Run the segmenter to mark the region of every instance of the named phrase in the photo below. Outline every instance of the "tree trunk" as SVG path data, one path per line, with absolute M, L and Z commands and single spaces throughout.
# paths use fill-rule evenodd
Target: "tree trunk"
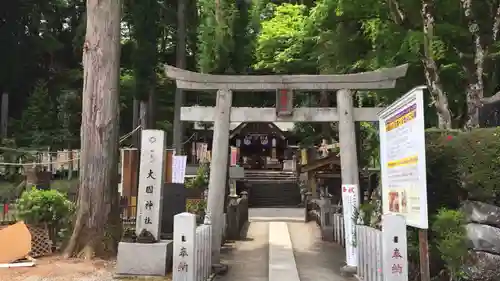
M 9 103 L 9 95 L 7 92 L 3 92 L 1 98 L 0 122 L 0 138 L 3 140 L 7 138 L 8 136 L 8 131 L 7 133 L 8 127 L 8 121 L 9 113 L 8 115 Z
M 85 258 L 115 253 L 117 242 L 121 234 L 121 224 L 119 215 L 118 178 L 118 155 L 119 111 L 118 91 L 120 51 L 120 37 L 121 1 L 87 0 L 87 14 L 86 39 L 83 49 L 84 80 L 82 105 L 81 144 L 81 165 L 79 193 L 75 226 L 69 243 L 64 252 L 66 257 L 75 255 Z
M 485 56 L 487 51 L 487 49 L 483 47 L 479 27 L 472 10 L 472 0 L 461 0 L 465 16 L 468 21 L 468 27 L 469 31 L 473 37 L 474 47 L 474 66 L 471 72 L 475 73 L 470 75 L 473 79 L 470 79 L 466 92 L 467 108 L 467 121 L 465 125 L 465 129 L 471 129 L 479 126 L 479 109 L 482 105 L 481 100 L 483 97 L 484 88 L 483 77 Z M 497 36 L 493 34 L 493 37 Z
M 186 1 L 178 1 L 177 18 L 177 38 L 176 61 L 176 67 L 183 69 L 187 68 L 186 67 L 186 39 L 187 35 L 186 24 Z M 181 109 L 183 102 L 183 89 L 176 89 L 175 97 L 174 116 L 174 136 L 173 143 L 175 150 L 177 154 L 181 154 L 183 149 L 182 144 L 183 134 L 184 136 L 183 124 L 181 120 Z
M 422 0 L 422 14 L 423 20 L 424 42 L 424 55 L 422 59 L 427 85 L 431 94 L 431 97 L 437 112 L 439 129 L 452 129 L 452 121 L 447 96 L 440 81 L 439 70 L 437 64 L 434 59 L 430 47 L 433 39 L 434 17 L 432 9 L 433 0 Z

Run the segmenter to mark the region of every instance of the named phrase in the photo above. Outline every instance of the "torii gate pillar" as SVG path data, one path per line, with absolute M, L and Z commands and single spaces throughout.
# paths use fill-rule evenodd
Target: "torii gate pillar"
M 217 91 L 216 100 L 215 119 L 213 132 L 212 157 L 210 165 L 209 192 L 207 206 L 206 220 L 209 220 L 212 225 L 212 258 L 217 264 L 220 259 L 220 252 L 222 232 L 223 228 L 224 202 L 226 188 L 225 187 L 226 179 L 227 175 L 229 138 L 230 128 L 230 114 L 232 102 L 232 90 L 221 89 Z

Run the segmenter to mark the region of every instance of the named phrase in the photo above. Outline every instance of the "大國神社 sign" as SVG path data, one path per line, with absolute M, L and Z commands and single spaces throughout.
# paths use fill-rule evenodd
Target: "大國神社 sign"
M 163 177 L 164 172 L 165 136 L 163 130 L 142 130 L 140 166 L 137 209 L 136 232 L 138 236 L 143 229 L 148 231 L 154 236 L 156 240 L 160 240 L 162 203 Z

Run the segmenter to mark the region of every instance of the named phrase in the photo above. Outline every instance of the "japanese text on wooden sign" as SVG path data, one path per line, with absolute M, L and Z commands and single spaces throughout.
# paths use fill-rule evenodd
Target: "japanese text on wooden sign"
M 141 150 L 139 180 L 137 211 L 136 232 L 138 236 L 143 229 L 149 231 L 158 241 L 160 237 L 162 201 L 163 176 L 165 141 L 163 130 L 142 130 Z

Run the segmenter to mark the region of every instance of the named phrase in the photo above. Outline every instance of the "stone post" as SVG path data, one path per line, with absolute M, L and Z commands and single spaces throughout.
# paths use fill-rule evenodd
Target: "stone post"
M 210 165 L 210 173 L 208 198 L 207 207 L 207 216 L 213 227 L 212 238 L 212 264 L 220 264 L 220 252 L 223 224 L 224 202 L 226 187 L 226 179 L 228 171 L 227 167 L 228 163 L 230 119 L 230 115 L 232 100 L 232 93 L 230 90 L 222 89 L 217 91 L 215 119 L 213 134 L 212 157 Z
M 352 92 L 346 89 L 337 91 L 337 105 L 339 117 L 339 139 L 341 168 L 341 175 L 342 185 L 355 185 L 358 190 L 357 194 L 359 194 L 359 184 L 358 161 L 357 154 L 354 116 L 354 112 Z M 343 268 L 343 272 L 351 274 L 355 273 L 357 264 L 353 261 L 348 260 L 347 265 Z M 346 254 L 349 254 L 349 252 L 353 246 L 351 239 L 354 239 L 354 234 L 346 234 Z M 345 218 L 345 224 L 353 223 L 349 218 Z M 353 207 L 359 209 L 359 201 L 354 203 Z M 343 206 L 344 214 L 347 206 L 346 202 L 343 202 Z M 350 228 L 346 226 L 346 229 L 355 229 L 355 227 Z

